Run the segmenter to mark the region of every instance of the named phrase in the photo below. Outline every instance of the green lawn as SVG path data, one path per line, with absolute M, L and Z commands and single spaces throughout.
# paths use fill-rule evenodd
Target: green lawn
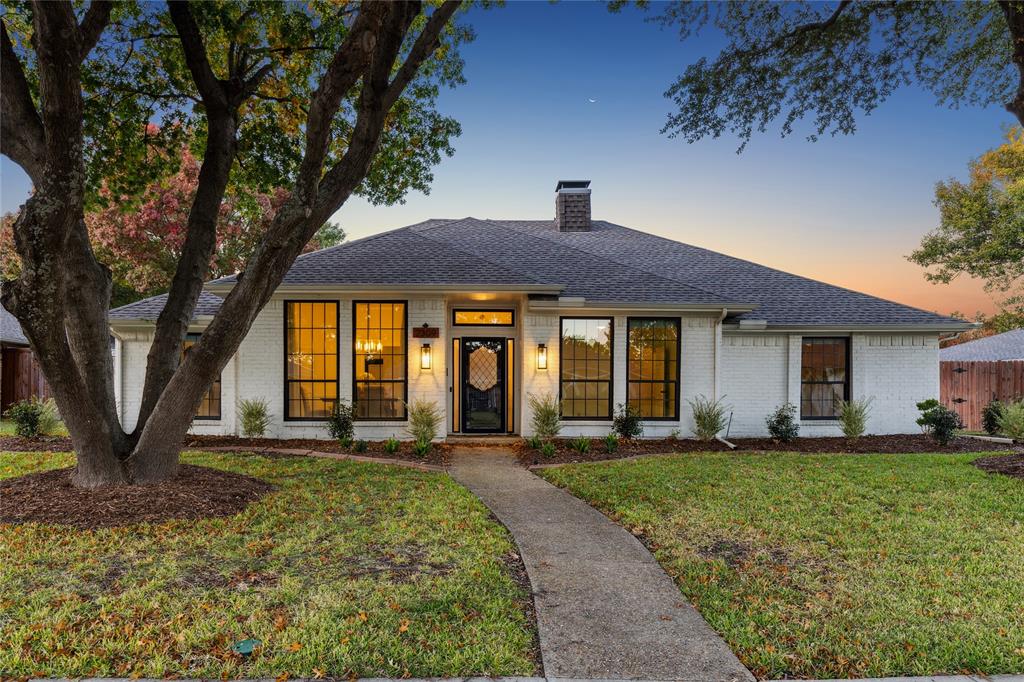
M 15 425 L 14 422 L 8 419 L 0 419 L 0 436 L 11 436 L 16 435 Z M 60 423 L 56 432 L 51 435 L 56 436 L 67 436 L 68 434 L 66 429 L 63 423 Z
M 758 677 L 851 677 L 953 673 L 1024 673 L 1024 480 L 983 473 L 968 463 L 979 455 L 748 455 L 722 454 L 686 455 L 613 463 L 575 465 L 545 470 L 540 475 L 588 501 L 652 543 L 661 564 L 674 576 L 685 594 Z
M 472 495 L 443 475 L 377 465 L 304 458 L 282 459 L 193 453 L 184 461 L 247 473 L 273 482 L 282 488 L 236 517 L 88 531 L 37 525 L 0 527 L 0 671 L 9 676 L 275 677 L 280 676 L 401 676 L 532 675 L 533 627 L 523 610 L 524 591 L 515 583 L 503 559 L 514 549 L 508 534 Z M 1 453 L 0 478 L 71 464 L 70 455 Z M 263 647 L 247 662 L 230 653 L 231 644 L 247 638 L 261 639 Z

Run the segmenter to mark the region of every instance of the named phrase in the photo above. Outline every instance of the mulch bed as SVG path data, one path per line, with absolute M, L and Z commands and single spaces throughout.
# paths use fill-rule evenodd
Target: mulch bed
M 0 436 L 0 451 L 21 452 L 69 452 L 73 450 L 70 437 L 46 437 L 26 438 L 19 436 Z
M 0 481 L 0 523 L 19 523 L 35 522 L 64 525 L 85 529 L 123 526 L 146 522 L 155 523 L 173 519 L 197 519 L 235 515 L 277 488 L 273 485 L 252 477 L 216 469 L 182 464 L 176 478 L 159 484 L 145 485 L 112 486 L 90 489 L 75 487 L 71 481 L 72 468 L 51 470 Z
M 1024 454 L 1018 452 L 1018 454 L 994 456 L 979 458 L 973 462 L 973 465 L 989 473 L 996 473 L 1018 478 L 1024 479 Z
M 310 450 L 399 460 L 444 466 L 449 462 L 450 446 L 443 443 L 434 443 L 425 457 L 419 457 L 412 452 L 413 442 L 401 441 L 398 450 L 391 455 L 384 450 L 384 441 L 366 441 L 367 449 L 359 452 L 356 448 L 345 448 L 336 440 L 298 439 L 245 438 L 230 436 L 190 435 L 185 439 L 184 448 L 201 449 L 205 447 L 250 447 L 258 452 L 266 448 L 302 450 Z M 266 453 L 272 457 L 274 453 Z
M 573 463 L 611 460 L 648 454 L 704 452 L 729 452 L 784 451 L 788 452 L 865 454 L 878 453 L 951 453 L 1004 451 L 1011 452 L 1024 452 L 1024 447 L 962 437 L 953 438 L 947 446 L 941 446 L 925 434 L 864 436 L 853 442 L 841 437 L 816 437 L 798 438 L 788 443 L 781 443 L 765 438 L 730 438 L 729 441 L 738 447 L 731 451 L 725 444 L 718 441 L 700 441 L 693 439 L 643 439 L 620 442 L 614 453 L 607 453 L 603 439 L 592 439 L 589 452 L 581 454 L 569 446 L 571 439 L 555 439 L 556 451 L 552 457 L 546 457 L 523 441 L 516 445 L 517 456 L 524 465 Z

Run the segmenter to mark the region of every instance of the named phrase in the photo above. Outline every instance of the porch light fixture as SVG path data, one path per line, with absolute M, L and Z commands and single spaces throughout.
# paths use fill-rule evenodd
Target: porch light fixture
M 432 366 L 432 355 L 431 346 L 428 342 L 421 345 L 420 366 L 422 370 L 430 370 Z
M 547 360 L 547 351 L 546 344 L 540 343 L 537 347 L 537 351 L 536 362 L 538 370 L 547 370 L 548 365 Z

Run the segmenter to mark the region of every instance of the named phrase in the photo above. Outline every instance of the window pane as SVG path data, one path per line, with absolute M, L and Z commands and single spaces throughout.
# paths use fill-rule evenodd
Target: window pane
M 355 347 L 353 375 L 355 379 L 354 392 L 355 413 L 358 419 L 405 419 L 406 374 L 408 362 L 406 344 L 406 303 L 390 303 L 356 302 L 354 310 L 354 329 Z
M 628 365 L 627 402 L 646 418 L 678 419 L 678 407 L 676 399 L 679 368 L 678 362 L 680 323 L 678 319 L 670 318 L 664 319 L 652 318 L 648 319 L 630 319 L 628 329 Z
M 456 310 L 454 313 L 454 325 L 475 325 L 484 326 L 488 325 L 511 326 L 514 324 L 514 312 L 510 310 Z
M 840 402 L 847 399 L 848 393 L 847 357 L 848 351 L 848 338 L 829 338 L 807 337 L 802 340 L 801 391 L 801 418 L 835 418 L 838 414 Z
M 562 406 L 562 416 L 568 418 L 608 419 L 611 415 L 611 366 L 613 329 L 611 318 L 562 318 L 561 323 L 561 340 L 560 371 Z
M 220 407 L 221 395 L 221 378 L 219 374 L 216 379 L 202 399 L 193 418 L 198 419 L 221 419 Z M 185 356 L 201 337 L 201 333 L 187 333 L 183 340 L 181 353 L 179 361 L 184 360 Z
M 288 302 L 285 307 L 286 317 L 286 389 L 286 418 L 324 419 L 333 411 L 337 393 L 337 339 L 336 332 L 338 308 L 337 302 Z

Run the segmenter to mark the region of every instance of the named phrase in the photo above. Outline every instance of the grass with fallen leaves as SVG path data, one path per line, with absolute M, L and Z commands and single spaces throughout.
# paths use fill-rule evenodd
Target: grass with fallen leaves
M 863 677 L 957 673 L 1024 673 L 1024 480 L 989 474 L 969 465 L 978 455 L 881 455 L 723 454 L 682 455 L 613 463 L 574 465 L 544 470 L 540 475 L 586 500 L 644 538 L 687 597 L 758 677 Z
M 514 581 L 504 559 L 515 549 L 508 534 L 473 496 L 444 475 L 383 466 L 306 458 L 276 459 L 225 454 L 185 454 L 183 461 L 244 473 L 273 482 L 281 489 L 234 517 L 86 531 L 40 524 L 0 525 L 0 671 L 9 676 L 86 677 L 90 676 L 283 677 L 532 675 L 533 626 L 523 608 L 524 592 Z M 0 453 L 0 479 L 72 464 L 70 454 Z M 248 660 L 230 651 L 233 643 L 252 638 L 262 643 Z

